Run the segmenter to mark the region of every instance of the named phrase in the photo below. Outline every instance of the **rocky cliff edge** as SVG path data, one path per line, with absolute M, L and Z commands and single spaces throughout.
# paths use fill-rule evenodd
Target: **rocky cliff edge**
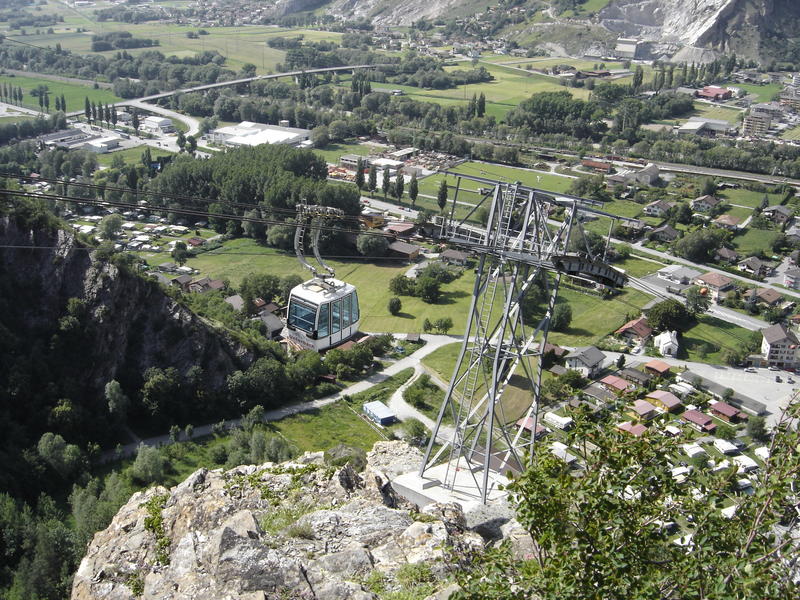
M 365 600 L 379 597 L 369 590 L 368 578 L 374 570 L 390 577 L 406 564 L 426 564 L 444 589 L 452 569 L 448 563 L 451 551 L 458 554 L 483 548 L 486 540 L 471 528 L 459 504 L 430 504 L 420 511 L 397 496 L 391 486 L 391 473 L 412 470 L 419 464 L 421 453 L 402 442 L 378 442 L 367 456 L 367 467 L 359 475 L 348 465 L 337 469 L 325 465 L 322 453 L 307 453 L 294 462 L 238 467 L 228 471 L 200 469 L 171 490 L 159 486 L 133 495 L 107 528 L 94 536 L 74 578 L 72 600 L 185 599 L 205 600 L 230 598 L 257 600 L 280 597 L 326 600 Z M 503 530 L 521 552 L 525 552 L 525 536 L 514 520 L 504 519 Z

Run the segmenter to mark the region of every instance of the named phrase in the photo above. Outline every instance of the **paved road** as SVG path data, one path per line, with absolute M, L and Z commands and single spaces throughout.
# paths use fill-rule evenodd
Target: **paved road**
M 158 114 L 181 121 L 187 125 L 189 129 L 185 135 L 198 136 L 200 125 L 200 121 L 193 117 L 156 105 L 147 103 L 142 100 L 132 100 L 119 103 L 115 106 L 132 106 L 140 109 Z
M 420 337 L 426 341 L 425 345 L 414 353 L 397 361 L 385 369 L 333 395 L 311 401 L 293 404 L 265 412 L 264 421 L 276 421 L 291 415 L 320 408 L 340 400 L 346 395 L 352 395 L 366 390 L 407 368 L 415 368 L 423 357 L 431 353 L 440 347 L 460 340 L 460 336 L 434 335 L 424 334 Z M 121 447 L 121 453 L 115 450 L 102 453 L 100 457 L 100 462 L 107 462 L 135 455 L 140 444 L 144 444 L 148 446 L 159 446 L 171 443 L 168 433 L 127 444 Z M 194 437 L 201 437 L 211 435 L 214 423 L 194 427 Z M 241 419 L 235 419 L 225 422 L 228 429 L 236 427 L 240 424 Z M 185 440 L 185 435 L 181 432 L 180 439 Z
M 433 420 L 406 402 L 403 397 L 405 390 L 417 380 L 419 376 L 425 373 L 426 369 L 420 362 L 414 365 L 415 374 L 408 381 L 395 391 L 388 402 L 388 406 L 397 416 L 401 421 L 410 418 L 415 418 L 422 422 L 432 432 L 436 424 Z M 455 432 L 452 426 L 447 426 L 443 425 L 439 430 L 437 437 L 441 442 L 450 442 L 454 437 Z

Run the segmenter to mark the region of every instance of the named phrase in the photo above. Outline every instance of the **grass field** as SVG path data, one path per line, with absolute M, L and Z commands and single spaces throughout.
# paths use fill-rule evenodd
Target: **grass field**
M 315 149 L 314 152 L 322 156 L 329 164 L 338 164 L 340 156 L 346 154 L 355 154 L 363 156 L 368 156 L 371 152 L 372 146 L 356 143 L 343 143 L 339 144 L 330 144 L 323 149 Z
M 145 150 L 146 146 L 140 146 L 132 148 L 97 155 L 99 166 L 110 166 L 116 157 L 121 157 L 126 164 L 130 164 L 139 163 Z M 158 149 L 150 147 L 152 157 L 165 156 L 174 153 L 162 148 Z
M 20 122 L 25 121 L 33 120 L 37 117 L 30 115 L 15 115 L 13 116 L 0 116 L 0 124 L 4 124 Z
M 632 256 L 624 260 L 615 262 L 612 265 L 617 268 L 622 269 L 629 275 L 635 277 L 643 277 L 653 273 L 666 265 L 656 262 Z
M 725 212 L 725 213 L 738 218 L 742 219 L 742 222 L 748 217 L 752 215 L 752 209 L 748 208 L 744 208 L 736 206 L 730 206 Z
M 683 334 L 683 350 L 687 359 L 712 364 L 725 364 L 722 355 L 725 350 L 738 351 L 748 343 L 751 337 L 750 331 L 722 320 L 706 316 L 701 316 L 698 323 Z M 702 346 L 707 346 L 706 352 L 701 351 Z
M 34 89 L 40 85 L 46 85 L 51 93 L 50 98 L 50 109 L 54 112 L 54 96 L 64 94 L 67 107 L 67 112 L 83 110 L 86 97 L 97 103 L 115 103 L 121 100 L 109 90 L 101 89 L 70 83 L 64 83 L 30 77 L 0 75 L 0 84 L 5 83 L 17 87 L 22 87 L 24 94 L 24 100 L 25 106 L 35 110 L 39 110 L 38 99 L 30 95 L 30 90 Z
M 800 126 L 798 126 L 787 130 L 783 133 L 782 138 L 790 140 L 800 140 Z
M 748 228 L 743 235 L 734 237 L 733 241 L 737 250 L 741 255 L 746 256 L 759 251 L 764 251 L 768 256 L 772 254 L 772 244 L 777 237 L 781 235 L 779 231 L 761 230 L 752 228 Z
M 758 192 L 742 188 L 736 189 L 726 189 L 724 192 L 717 194 L 722 198 L 733 204 L 754 208 L 760 205 L 765 195 L 763 192 Z M 767 194 L 769 205 L 775 205 L 780 203 L 782 199 L 782 194 Z
M 781 91 L 782 87 L 779 83 L 765 85 L 751 84 L 744 83 L 746 84 L 736 84 L 736 87 L 746 90 L 748 94 L 755 94 L 757 97 L 757 102 L 769 102 Z
M 744 112 L 740 110 L 723 106 L 715 105 L 703 102 L 695 102 L 693 116 L 699 116 L 711 119 L 724 120 L 736 125 L 742 119 Z
M 439 318 L 452 317 L 454 324 L 452 332 L 459 333 L 465 328 L 467 311 L 474 281 L 474 274 L 470 270 L 453 282 L 442 287 L 442 299 L 435 305 L 426 304 L 417 298 L 402 296 L 402 311 L 396 316 L 390 315 L 387 308 L 388 301 L 391 296 L 388 285 L 391 278 L 408 270 L 408 265 L 400 261 L 387 259 L 379 264 L 366 263 L 362 260 L 343 261 L 335 260 L 328 261 L 336 270 L 337 277 L 355 285 L 358 289 L 361 312 L 361 328 L 366 331 L 421 332 L 424 318 L 434 321 Z M 233 286 L 237 286 L 245 275 L 252 273 L 268 273 L 280 276 L 293 273 L 306 278 L 309 273 L 302 269 L 294 255 L 259 246 L 251 239 L 237 239 L 226 243 L 223 249 L 205 253 L 190 259 L 187 265 L 200 270 L 203 275 L 229 279 Z

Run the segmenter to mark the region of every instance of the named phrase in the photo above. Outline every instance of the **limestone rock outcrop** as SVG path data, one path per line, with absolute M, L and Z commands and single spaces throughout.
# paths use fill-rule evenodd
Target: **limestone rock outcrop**
M 394 473 L 388 457 L 397 455 L 400 464 L 419 453 L 402 442 L 379 442 L 368 456 L 368 467 L 359 475 L 349 465 L 334 469 L 323 464 L 321 453 L 309 453 L 290 463 L 238 467 L 228 471 L 200 469 L 174 488 L 155 487 L 134 495 L 120 510 L 108 528 L 94 536 L 74 578 L 72 600 L 185 599 L 206 600 L 230 598 L 257 600 L 280 597 L 344 600 L 365 600 L 377 597 L 366 582 L 373 570 L 386 575 L 388 580 L 405 564 L 425 564 L 445 589 L 450 583 L 450 555 L 482 549 L 486 541 L 470 529 L 458 504 L 431 504 L 418 511 L 393 493 L 390 480 Z

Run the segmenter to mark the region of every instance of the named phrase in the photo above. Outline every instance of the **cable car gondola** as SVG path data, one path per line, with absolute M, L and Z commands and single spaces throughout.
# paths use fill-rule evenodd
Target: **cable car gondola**
M 323 262 L 319 253 L 320 221 L 326 218 L 344 216 L 341 210 L 329 207 L 299 204 L 297 208 L 298 220 L 294 243 L 298 259 L 303 266 L 312 272 L 313 278 L 293 288 L 290 293 L 285 327 L 282 333 L 284 338 L 297 347 L 323 351 L 347 341 L 358 332 L 360 313 L 357 292 L 355 286 L 336 279 L 334 270 Z M 304 241 L 306 226 L 310 220 L 312 231 L 311 244 L 316 260 L 326 273 L 321 272 L 307 261 L 304 255 Z

